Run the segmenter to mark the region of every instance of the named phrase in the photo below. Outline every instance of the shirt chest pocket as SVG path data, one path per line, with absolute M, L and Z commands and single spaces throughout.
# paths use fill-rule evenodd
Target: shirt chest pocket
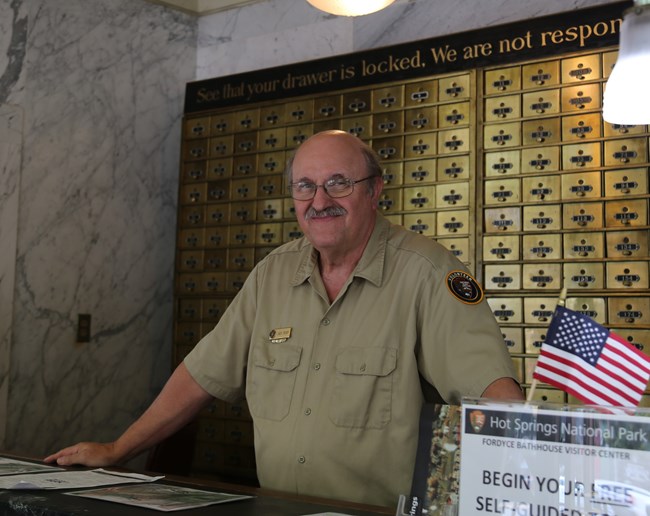
M 336 375 L 330 409 L 330 418 L 335 425 L 347 427 L 380 428 L 386 425 L 391 419 L 393 379 L 397 363 L 397 350 L 390 348 L 367 348 L 353 347 L 344 349 L 337 355 L 335 364 Z
M 294 389 L 297 370 L 300 363 L 302 348 L 287 344 L 264 343 L 254 347 L 252 353 L 251 366 L 248 375 L 248 381 L 246 397 L 252 414 L 258 417 L 279 421 L 286 417 L 289 411 Z

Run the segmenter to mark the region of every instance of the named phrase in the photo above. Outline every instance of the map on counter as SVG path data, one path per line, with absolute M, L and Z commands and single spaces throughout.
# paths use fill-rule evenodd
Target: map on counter
M 201 490 L 168 484 L 141 484 L 137 485 L 127 485 L 69 493 L 64 494 L 82 497 L 97 499 L 167 512 L 203 507 L 210 505 L 254 498 L 248 495 L 240 495 Z
M 101 469 L 79 471 L 59 470 L 47 473 L 5 475 L 0 477 L 0 489 L 19 490 L 28 490 L 75 489 L 129 483 L 135 483 L 152 482 L 165 477 L 161 476 L 150 476 L 139 474 L 108 471 Z
M 49 472 L 62 470 L 62 468 L 57 467 L 44 464 L 29 462 L 4 457 L 0 457 L 0 476 L 21 474 L 28 473 Z

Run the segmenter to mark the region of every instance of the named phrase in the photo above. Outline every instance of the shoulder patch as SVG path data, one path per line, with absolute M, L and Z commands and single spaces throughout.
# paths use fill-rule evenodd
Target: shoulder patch
M 484 295 L 480 286 L 476 280 L 469 274 L 463 271 L 450 271 L 446 278 L 446 285 L 451 294 L 463 303 L 472 305 L 480 303 L 483 299 Z

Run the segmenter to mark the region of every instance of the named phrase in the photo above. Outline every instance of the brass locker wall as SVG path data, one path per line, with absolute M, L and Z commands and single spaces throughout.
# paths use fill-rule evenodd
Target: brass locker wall
M 568 286 L 567 306 L 613 329 L 647 353 L 650 348 L 650 311 L 648 241 L 648 126 L 616 127 L 601 121 L 602 89 L 617 55 L 612 48 L 495 68 L 485 68 L 310 96 L 225 108 L 186 116 L 184 123 L 176 270 L 175 362 L 179 363 L 200 337 L 212 329 L 256 262 L 276 246 L 302 236 L 294 215 L 283 172 L 286 159 L 308 136 L 325 129 L 343 129 L 368 142 L 380 155 L 384 169 L 384 190 L 378 209 L 393 222 L 439 241 L 465 263 L 484 285 L 489 304 L 500 325 L 524 387 L 530 386 L 534 364 L 563 282 Z M 252 428 L 246 407 L 216 403 L 200 419 L 192 470 L 197 474 L 220 474 L 254 479 Z M 538 399 L 567 402 L 564 392 L 543 385 L 535 391 Z

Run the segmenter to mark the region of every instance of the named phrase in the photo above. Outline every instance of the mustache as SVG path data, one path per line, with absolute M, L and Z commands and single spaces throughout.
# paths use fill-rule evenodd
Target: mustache
M 326 208 L 322 210 L 317 210 L 312 207 L 309 208 L 305 214 L 305 219 L 317 218 L 321 218 L 334 216 L 338 216 L 347 214 L 347 210 L 342 207 L 338 206 L 332 206 Z

